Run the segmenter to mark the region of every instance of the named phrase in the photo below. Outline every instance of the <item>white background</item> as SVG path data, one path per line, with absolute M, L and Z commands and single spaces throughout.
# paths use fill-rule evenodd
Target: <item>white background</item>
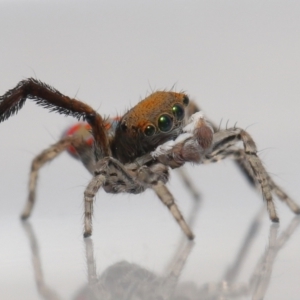
M 0 95 L 27 77 L 33 77 L 51 85 L 63 93 L 88 103 L 104 115 L 122 114 L 153 90 L 166 89 L 184 90 L 195 100 L 212 120 L 246 128 L 255 139 L 266 167 L 278 184 L 300 203 L 299 115 L 300 107 L 300 1 L 236 1 L 225 1 L 43 1 L 0 1 Z M 0 237 L 0 299 L 39 299 L 34 279 L 29 242 L 18 218 L 26 198 L 28 174 L 31 160 L 41 151 L 59 138 L 63 130 L 76 121 L 50 112 L 28 101 L 18 115 L 0 124 Z M 219 281 L 236 256 L 249 225 L 262 203 L 262 196 L 252 189 L 232 162 L 224 161 L 214 165 L 188 167 L 189 174 L 202 195 L 202 202 L 194 228 L 195 244 L 180 278 L 180 282 L 191 281 L 199 287 L 206 283 Z M 63 153 L 59 158 L 42 169 L 39 184 L 37 205 L 30 220 L 38 241 L 45 281 L 64 299 L 71 299 L 87 282 L 84 246 L 82 234 L 83 191 L 91 176 L 81 165 Z M 101 191 L 96 198 L 93 237 L 98 274 L 102 273 L 108 266 L 123 260 L 138 264 L 156 274 L 162 275 L 182 237 L 181 231 L 168 212 L 150 190 L 140 195 L 109 195 Z M 300 233 L 298 229 L 279 253 L 274 264 L 269 287 L 265 299 L 300 299 Z M 263 225 L 249 252 L 237 282 L 247 283 L 258 260 L 268 245 L 270 222 L 265 214 Z M 174 172 L 169 185 L 184 215 L 188 216 L 193 208 L 193 199 Z M 281 221 L 280 231 L 284 230 L 294 216 L 283 204 L 276 202 Z

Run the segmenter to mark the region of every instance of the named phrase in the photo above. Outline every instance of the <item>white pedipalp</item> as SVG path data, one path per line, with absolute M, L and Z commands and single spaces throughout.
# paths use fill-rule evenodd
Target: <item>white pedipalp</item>
M 198 111 L 192 115 L 191 116 L 188 121 L 186 126 L 183 128 L 183 132 L 189 133 L 193 134 L 194 130 L 196 129 L 200 119 L 204 119 L 204 115 L 202 111 Z

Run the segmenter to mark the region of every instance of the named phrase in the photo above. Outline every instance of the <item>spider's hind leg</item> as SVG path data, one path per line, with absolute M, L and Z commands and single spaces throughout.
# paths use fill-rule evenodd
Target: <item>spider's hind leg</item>
M 243 168 L 245 173 L 249 178 L 252 181 L 261 189 L 264 200 L 266 200 L 268 212 L 271 220 L 275 223 L 279 221 L 275 208 L 272 196 L 272 191 L 281 200 L 287 204 L 294 213 L 300 214 L 300 208 L 292 199 L 285 194 L 281 188 L 277 186 L 265 169 L 261 161 L 257 155 L 256 145 L 250 135 L 244 130 L 236 128 L 229 129 L 217 132 L 214 136 L 213 146 L 211 154 L 207 156 L 207 162 L 214 162 L 229 157 L 233 157 Z M 240 141 L 243 141 L 244 149 L 236 148 L 235 144 Z
M 276 184 L 267 172 L 266 170 L 264 171 L 267 173 L 268 183 L 272 193 L 276 195 L 282 202 L 286 203 L 289 208 L 296 214 L 300 214 L 300 208 L 297 203 L 288 196 L 283 190 L 283 189 Z M 236 160 L 239 166 L 239 167 L 243 167 L 244 171 L 243 173 L 248 176 L 247 177 L 247 178 L 252 185 L 258 187 L 259 189 L 259 187 L 256 180 L 255 181 L 255 176 L 246 158 L 243 150 L 239 149 L 235 156 L 239 158 Z
M 269 185 L 270 185 L 272 190 L 279 199 L 287 204 L 290 209 L 296 214 L 300 214 L 300 209 L 299 205 L 286 194 L 272 179 L 273 178 L 269 177 Z
M 29 191 L 27 199 L 25 206 L 21 215 L 21 219 L 24 220 L 30 216 L 35 203 L 36 195 L 36 190 L 38 177 L 38 173 L 41 167 L 48 162 L 52 161 L 55 158 L 69 147 L 70 147 L 75 140 L 78 140 L 78 137 L 69 136 L 61 139 L 59 141 L 43 151 L 37 156 L 36 156 L 32 162 L 31 167 L 29 181 Z

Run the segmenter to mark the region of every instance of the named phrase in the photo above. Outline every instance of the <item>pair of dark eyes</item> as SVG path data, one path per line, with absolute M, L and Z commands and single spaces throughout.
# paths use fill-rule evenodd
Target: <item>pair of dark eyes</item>
M 162 132 L 167 132 L 171 130 L 173 126 L 173 117 L 168 114 L 162 114 L 158 119 L 157 125 L 158 129 Z M 172 108 L 172 112 L 176 120 L 181 121 L 184 117 L 184 109 L 181 105 L 177 104 L 175 104 Z M 147 125 L 143 133 L 147 136 L 152 136 L 156 131 L 156 129 L 154 125 L 151 124 Z

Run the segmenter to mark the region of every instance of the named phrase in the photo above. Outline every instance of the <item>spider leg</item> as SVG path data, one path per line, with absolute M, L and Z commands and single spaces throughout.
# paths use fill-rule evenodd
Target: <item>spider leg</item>
M 220 131 L 214 135 L 214 139 L 212 148 L 214 152 L 216 150 L 220 147 L 224 147 L 228 143 L 238 142 L 241 141 L 244 146 L 244 152 L 245 158 L 249 164 L 254 176 L 256 180 L 259 184 L 264 198 L 266 200 L 267 208 L 269 215 L 270 219 L 274 222 L 280 222 L 276 212 L 271 192 L 271 188 L 269 184 L 268 175 L 261 162 L 257 155 L 257 149 L 255 144 L 253 140 L 249 134 L 245 131 L 238 128 L 234 128 Z
M 296 214 L 300 214 L 300 208 L 297 203 L 288 196 L 278 185 L 274 182 L 270 176 L 268 176 L 270 187 L 271 185 L 272 190 L 280 200 L 286 203 L 292 211 Z
M 218 132 L 214 135 L 212 150 L 212 153 L 207 155 L 205 160 L 202 162 L 214 162 L 227 157 L 231 157 L 240 162 L 239 164 L 243 167 L 247 176 L 261 188 L 263 196 L 267 203 L 267 206 L 270 218 L 274 223 L 279 221 L 273 201 L 271 192 L 273 192 L 284 202 L 289 206 L 291 210 L 297 214 L 300 214 L 300 209 L 298 205 L 282 191 L 282 189 L 278 187 L 268 174 L 257 155 L 257 151 L 255 143 L 249 134 L 243 130 L 238 128 L 234 128 Z M 234 143 L 242 141 L 244 145 L 244 150 L 242 149 L 231 147 Z
M 98 162 L 95 168 L 94 175 L 95 175 L 87 187 L 84 193 L 84 203 L 85 208 L 84 219 L 84 237 L 89 237 L 92 233 L 92 225 L 93 205 L 94 197 L 102 185 L 106 192 L 113 193 L 117 193 L 124 192 L 137 194 L 142 192 L 147 188 L 152 188 L 160 199 L 168 208 L 182 229 L 189 239 L 193 239 L 194 235 L 185 221 L 174 201 L 173 197 L 165 185 L 168 179 L 168 168 L 162 164 L 158 163 L 149 167 L 143 166 L 136 169 L 130 169 L 133 164 L 124 165 L 114 158 L 106 157 Z
M 125 166 L 115 159 L 111 157 L 107 157 L 98 161 L 94 169 L 94 176 L 90 182 L 85 190 L 84 195 L 84 237 L 89 237 L 92 233 L 92 227 L 93 205 L 94 198 L 99 189 L 103 186 L 104 190 L 109 193 L 118 193 L 122 192 L 133 193 L 138 193 L 143 192 L 145 188 L 140 184 L 134 180 L 134 173 L 129 170 L 126 170 Z
M 33 78 L 29 78 L 20 82 L 16 87 L 10 90 L 0 97 L 0 122 L 1 122 L 7 119 L 12 115 L 17 113 L 19 109 L 21 109 L 27 99 L 31 99 L 41 106 L 49 109 L 55 112 L 80 119 L 86 120 L 91 126 L 95 143 L 95 155 L 97 159 L 110 155 L 111 151 L 109 147 L 109 143 L 105 127 L 106 122 L 97 112 L 88 105 L 78 100 L 67 97 L 52 87 Z
M 229 157 L 233 158 L 234 160 L 238 162 L 238 165 L 243 167 L 248 178 L 250 182 L 253 182 L 253 185 L 259 187 L 257 181 L 255 181 L 255 176 L 251 167 L 247 161 L 247 159 L 243 150 L 238 148 L 228 148 L 212 155 L 210 158 L 206 158 L 203 162 L 205 163 L 216 162 Z M 272 192 L 283 202 L 285 202 L 289 207 L 295 214 L 300 214 L 300 208 L 297 203 L 293 200 L 275 183 L 271 177 L 267 173 L 268 182 Z
M 194 239 L 194 235 L 186 222 L 183 217 L 176 204 L 172 195 L 165 185 L 160 181 L 156 182 L 158 183 L 152 185 L 152 188 L 155 192 L 164 205 L 166 205 L 169 210 L 183 231 L 188 238 L 188 239 L 192 240 Z
M 21 215 L 21 219 L 26 220 L 31 214 L 32 210 L 35 203 L 36 193 L 36 189 L 38 177 L 38 173 L 41 167 L 48 162 L 52 161 L 55 158 L 61 153 L 67 149 L 71 145 L 73 141 L 77 140 L 78 138 L 68 136 L 62 139 L 45 150 L 41 152 L 38 156 L 36 156 L 32 162 L 31 167 L 29 181 L 29 192 L 27 200 L 25 206 Z
M 161 167 L 165 169 L 166 167 L 161 164 L 157 164 L 151 167 L 154 169 L 146 167 L 141 167 L 138 171 L 138 180 L 145 183 L 147 185 L 152 188 L 158 197 L 162 202 L 169 210 L 185 234 L 190 240 L 194 240 L 194 235 L 183 217 L 176 204 L 173 196 L 168 189 L 163 181 L 156 175 L 160 174 L 159 168 Z
M 85 238 L 91 236 L 92 232 L 92 225 L 93 205 L 94 198 L 100 187 L 105 183 L 106 179 L 106 178 L 103 174 L 99 174 L 92 178 L 92 179 L 86 188 L 84 194 L 84 236 Z
M 204 163 L 209 161 L 212 162 L 219 159 L 223 151 L 227 156 L 232 152 L 233 148 L 238 142 L 242 142 L 244 146 L 243 155 L 244 159 L 240 161 L 239 165 L 251 182 L 257 182 L 262 192 L 264 200 L 266 200 L 267 207 L 270 218 L 273 222 L 279 222 L 272 197 L 272 190 L 279 196 L 281 200 L 285 201 L 292 210 L 296 213 L 300 213 L 298 205 L 287 196 L 270 178 L 257 155 L 257 148 L 251 136 L 245 131 L 239 128 L 233 128 L 219 131 L 213 134 L 212 128 L 208 122 L 206 121 L 201 113 L 196 113 L 190 119 L 189 123 L 183 129 L 184 133 L 175 140 L 161 145 L 154 151 L 149 153 L 158 161 L 173 168 L 177 168 L 188 162 Z M 192 132 L 192 136 L 188 135 Z

